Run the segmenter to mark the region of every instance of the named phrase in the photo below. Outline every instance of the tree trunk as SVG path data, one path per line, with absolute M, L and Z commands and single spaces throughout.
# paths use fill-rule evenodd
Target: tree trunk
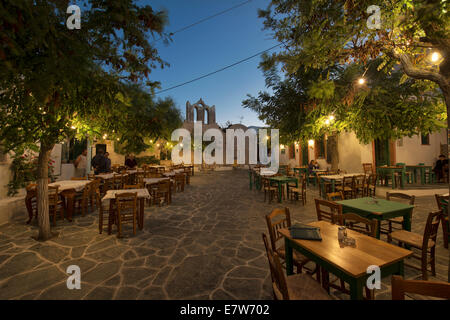
M 447 111 L 447 141 L 447 158 L 450 159 L 450 147 L 449 149 L 450 143 L 450 137 L 449 133 L 450 123 L 450 95 L 450 87 L 444 88 L 441 87 L 444 97 L 446 103 Z M 450 250 L 448 250 L 449 254 L 448 265 L 448 282 L 450 282 Z M 447 206 L 447 215 L 449 215 L 449 206 Z M 449 194 L 450 192 L 450 178 L 449 180 Z
M 41 143 L 38 161 L 37 184 L 37 193 L 38 219 L 39 231 L 38 240 L 45 241 L 52 237 L 50 226 L 49 210 L 48 195 L 48 162 L 50 158 L 50 154 L 53 146 L 47 145 Z

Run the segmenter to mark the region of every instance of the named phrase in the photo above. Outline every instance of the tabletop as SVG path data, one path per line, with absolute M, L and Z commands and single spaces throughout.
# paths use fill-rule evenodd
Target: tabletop
M 365 197 L 363 198 L 359 198 L 346 200 L 336 201 L 337 203 L 353 208 L 357 209 L 362 210 L 376 214 L 382 214 L 407 209 L 414 208 L 414 206 L 399 202 L 394 201 L 390 201 L 385 199 L 376 198 L 376 199 L 369 197 Z
M 269 176 L 277 174 L 277 172 L 270 170 L 261 170 L 259 174 L 262 176 Z
M 322 237 L 322 241 L 292 239 L 288 229 L 284 229 L 278 230 L 281 234 L 310 252 L 333 265 L 344 272 L 354 277 L 359 277 L 367 274 L 367 266 L 374 265 L 381 267 L 397 262 L 413 254 L 413 252 L 352 230 L 347 230 L 348 236 L 356 239 L 356 247 L 347 246 L 341 247 L 338 240 L 338 226 L 325 221 L 317 221 L 309 224 L 313 226 L 320 227 L 320 232 Z
M 159 183 L 160 181 L 169 180 L 169 178 L 144 178 L 143 180 L 146 185 L 149 184 L 147 185 Z
M 87 180 L 62 180 L 60 181 L 59 181 L 48 184 L 48 186 L 59 186 L 58 192 L 59 190 L 59 192 L 71 189 L 75 189 L 75 191 L 79 192 L 83 190 L 86 185 L 93 181 Z
M 143 188 L 145 189 L 128 189 L 112 190 L 108 190 L 104 197 L 103 196 L 102 201 L 108 200 L 115 199 L 116 194 L 129 193 L 137 193 L 137 197 L 140 198 L 144 198 L 149 199 L 150 197 L 150 195 L 147 189 Z
M 104 174 L 99 174 L 94 176 L 96 177 L 107 180 L 107 179 L 111 179 L 115 177 L 117 175 L 119 175 L 119 173 L 108 173 Z M 125 173 L 126 174 L 122 174 L 122 175 L 127 176 L 129 175 Z
M 350 177 L 364 175 L 363 173 L 353 173 L 351 174 L 330 175 L 321 175 L 320 178 L 323 179 L 336 180 L 343 179 L 345 177 Z
M 282 176 L 277 176 L 269 178 L 272 182 L 273 181 L 286 182 L 297 181 L 297 179 L 296 177 Z

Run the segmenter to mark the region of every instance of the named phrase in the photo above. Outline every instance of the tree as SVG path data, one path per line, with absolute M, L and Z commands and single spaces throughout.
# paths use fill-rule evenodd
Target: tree
M 393 61 L 401 64 L 404 73 L 414 79 L 431 81 L 440 87 L 445 101 L 448 115 L 450 110 L 450 11 L 448 1 L 434 0 L 313 0 L 272 0 L 268 8 L 259 12 L 260 16 L 265 19 L 265 27 L 273 31 L 275 37 L 285 45 L 285 50 L 273 55 L 273 59 L 283 62 L 285 70 L 291 73 L 301 67 L 321 67 L 352 62 L 363 64 L 380 56 L 388 63 Z M 380 27 L 373 23 L 374 11 L 370 10 L 373 5 L 379 6 L 381 16 Z M 447 117 L 447 127 L 450 127 L 450 117 Z M 448 278 L 450 282 L 450 255 Z
M 48 170 L 47 163 L 53 146 L 65 137 L 76 133 L 81 135 L 119 128 L 121 122 L 113 122 L 115 116 L 124 110 L 125 104 L 122 81 L 136 82 L 147 78 L 154 67 L 165 65 L 147 39 L 150 34 L 162 34 L 166 19 L 165 13 L 153 11 L 150 6 L 136 6 L 135 1 L 125 0 L 108 1 L 90 0 L 85 2 L 86 11 L 81 15 L 81 29 L 69 30 L 66 26 L 68 0 L 39 0 L 35 1 L 19 0 L 7 0 L 0 2 L 0 140 L 7 152 L 19 146 L 39 144 L 38 177 L 38 207 L 39 239 L 45 240 L 51 237 L 48 209 Z
M 347 66 L 333 66 L 323 70 L 301 68 L 283 80 L 276 74 L 276 68 L 266 60 L 260 65 L 269 69 L 265 71 L 266 82 L 273 91 L 272 95 L 266 92 L 260 92 L 258 98 L 251 97 L 243 102 L 244 106 L 252 109 L 258 113 L 260 118 L 273 127 L 279 128 L 282 142 L 289 143 L 300 140 L 304 142 L 321 137 L 325 134 L 336 137 L 339 132 L 352 130 L 361 143 L 368 143 L 376 139 L 394 139 L 406 136 L 411 136 L 420 132 L 429 133 L 445 126 L 445 107 L 434 87 L 424 82 L 407 79 L 400 84 L 401 72 L 397 70 L 388 75 L 378 70 L 383 62 L 379 59 L 371 61 L 366 73 L 371 80 L 369 85 L 355 85 L 355 80 L 362 71 L 361 66 L 354 64 Z M 337 149 L 331 151 L 332 168 L 336 171 L 338 162 Z

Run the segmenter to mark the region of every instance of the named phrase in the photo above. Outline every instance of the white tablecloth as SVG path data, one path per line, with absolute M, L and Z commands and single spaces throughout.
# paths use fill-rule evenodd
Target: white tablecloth
M 131 193 L 137 193 L 137 197 L 140 198 L 150 199 L 150 195 L 147 189 L 121 189 L 119 190 L 108 190 L 104 197 L 103 196 L 102 201 L 108 200 L 115 199 L 116 194 Z
M 102 174 L 96 175 L 94 176 L 102 179 L 106 179 L 104 180 L 115 178 L 113 177 L 120 174 L 117 173 L 108 173 L 106 174 Z M 124 176 L 128 176 L 128 174 L 123 174 Z
M 146 185 L 156 184 L 160 182 L 160 181 L 169 180 L 169 178 L 144 178 L 143 180 Z
M 321 175 L 320 177 L 321 179 L 334 180 L 341 180 L 345 177 L 350 177 L 363 175 L 365 174 L 359 173 L 353 173 L 349 174 L 333 175 Z
M 87 184 L 91 182 L 92 181 L 86 180 L 64 180 L 55 182 L 49 184 L 49 186 L 59 186 L 58 192 L 59 191 L 60 192 L 66 190 L 73 189 L 77 192 L 79 192 L 83 190 Z

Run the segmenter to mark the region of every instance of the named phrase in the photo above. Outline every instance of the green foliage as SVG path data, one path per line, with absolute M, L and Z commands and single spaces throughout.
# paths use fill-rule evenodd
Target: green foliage
M 152 155 L 152 156 L 137 157 L 135 158 L 139 167 L 143 165 L 144 164 L 160 164 L 160 160 L 156 158 L 156 157 Z

